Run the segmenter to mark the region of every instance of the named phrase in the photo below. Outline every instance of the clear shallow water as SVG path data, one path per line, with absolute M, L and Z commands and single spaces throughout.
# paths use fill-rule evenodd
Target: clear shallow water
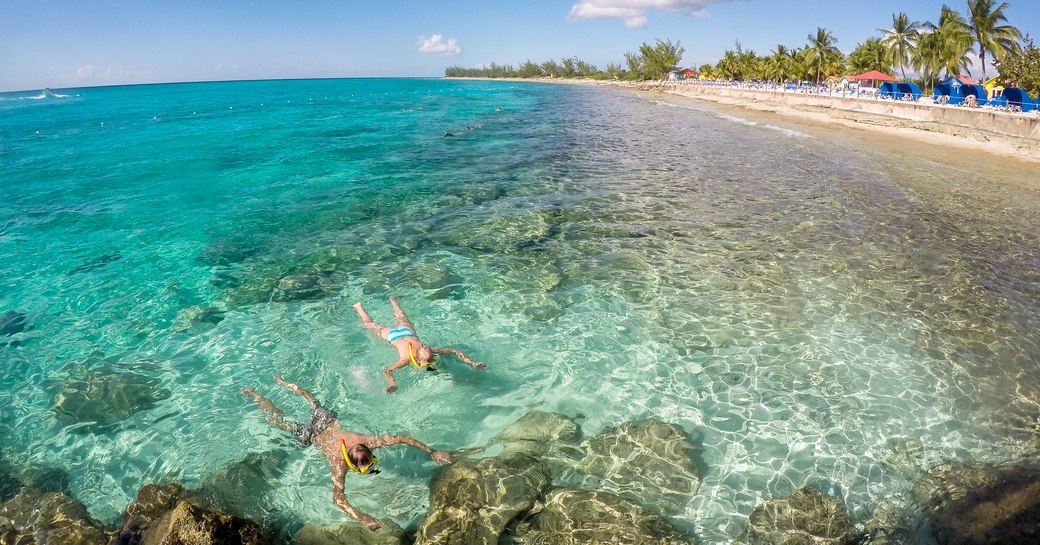
M 195 486 L 250 452 L 287 451 L 287 468 L 265 501 L 270 510 L 326 524 L 344 518 L 332 504 L 325 463 L 315 450 L 301 451 L 237 393 L 250 385 L 302 419 L 306 406 L 270 380 L 278 372 L 312 390 L 351 427 L 370 433 L 407 433 L 445 451 L 481 445 L 528 410 L 551 410 L 578 417 L 587 436 L 628 419 L 653 417 L 683 425 L 703 448 L 704 482 L 680 521 L 708 544 L 729 541 L 756 504 L 810 484 L 845 498 L 855 521 L 864 521 L 879 500 L 908 506 L 912 471 L 946 458 L 1006 461 L 1037 451 L 1040 444 L 1040 248 L 1040 198 L 1035 167 L 893 141 L 866 141 L 837 132 L 617 90 L 513 83 L 415 80 L 340 80 L 193 84 L 71 90 L 45 100 L 31 93 L 0 96 L 0 312 L 26 312 L 34 327 L 13 336 L 18 346 L 0 346 L 0 430 L 6 459 L 67 469 L 74 492 L 99 519 L 114 523 L 142 483 L 173 479 Z M 149 379 L 168 394 L 147 409 L 91 434 L 52 411 L 59 385 L 102 363 Z M 386 397 L 380 372 L 394 354 L 363 331 L 351 306 L 360 299 L 377 320 L 388 321 L 390 295 L 396 293 L 428 343 L 456 346 L 490 366 L 481 372 L 453 363 L 442 373 L 399 372 L 399 393 Z M 359 508 L 407 524 L 422 516 L 434 466 L 409 448 L 381 453 L 383 475 L 348 485 Z M 318 278 L 318 298 L 281 301 L 279 282 L 286 277 Z

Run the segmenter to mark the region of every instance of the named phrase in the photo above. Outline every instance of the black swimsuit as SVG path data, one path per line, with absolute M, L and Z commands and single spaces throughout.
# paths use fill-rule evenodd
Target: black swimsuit
M 311 445 L 315 437 L 327 429 L 338 417 L 336 412 L 322 406 L 316 400 L 312 407 L 311 416 L 311 420 L 308 424 L 296 423 L 292 423 L 291 433 L 296 436 L 297 440 L 301 447 L 305 447 Z

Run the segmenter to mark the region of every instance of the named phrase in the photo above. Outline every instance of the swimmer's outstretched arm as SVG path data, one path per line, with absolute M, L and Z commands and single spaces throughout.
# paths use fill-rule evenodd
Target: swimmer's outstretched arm
M 393 393 L 397 388 L 397 384 L 396 380 L 393 376 L 393 372 L 403 367 L 407 366 L 409 362 L 409 358 L 405 357 L 402 357 L 384 370 L 384 376 L 389 385 L 384 391 L 387 393 Z
M 342 464 L 333 464 L 332 472 L 332 476 L 334 491 L 333 499 L 335 504 L 347 514 L 362 523 L 370 530 L 374 531 L 380 527 L 380 522 L 375 518 L 361 512 L 348 503 L 344 491 L 344 479 L 346 471 Z
M 294 383 L 291 383 L 284 380 L 280 374 L 279 375 L 275 375 L 274 380 L 284 387 L 306 399 L 312 406 L 317 404 L 318 402 L 310 392 Z
M 433 460 L 438 463 L 451 463 L 450 456 L 446 453 L 434 450 L 428 446 L 409 436 L 405 435 L 381 435 L 379 436 L 369 436 L 365 438 L 365 444 L 372 448 L 380 448 L 397 444 L 404 444 L 423 451 L 430 455 Z
M 431 348 L 431 351 L 435 354 L 450 354 L 455 356 L 475 368 L 486 368 L 486 364 L 479 362 L 473 360 L 458 350 L 453 348 Z

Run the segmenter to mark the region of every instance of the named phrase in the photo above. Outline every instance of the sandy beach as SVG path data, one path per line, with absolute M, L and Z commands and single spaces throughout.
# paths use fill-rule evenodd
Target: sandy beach
M 503 81 L 523 81 L 555 84 L 592 85 L 618 87 L 712 103 L 728 107 L 776 115 L 811 124 L 833 126 L 910 139 L 930 145 L 977 151 L 997 157 L 1018 159 L 1031 164 L 1040 163 L 1040 139 L 1006 134 L 983 128 L 945 122 L 916 119 L 899 116 L 898 108 L 893 108 L 893 115 L 887 115 L 852 109 L 858 101 L 824 96 L 812 97 L 817 104 L 791 104 L 782 94 L 689 84 L 661 82 L 617 82 L 569 79 L 507 79 Z M 1040 123 L 1035 112 L 1018 114 L 980 110 L 973 111 L 947 106 L 955 109 L 966 119 L 985 116 L 989 125 L 998 127 L 1002 124 Z M 865 98 L 859 100 L 872 102 L 876 99 Z M 899 105 L 891 101 L 884 101 L 891 105 Z M 931 108 L 945 108 L 942 106 L 927 106 Z

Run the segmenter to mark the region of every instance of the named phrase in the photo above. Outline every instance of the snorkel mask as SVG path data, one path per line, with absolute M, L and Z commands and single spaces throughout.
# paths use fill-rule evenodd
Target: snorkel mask
M 411 364 L 417 368 L 421 369 L 428 366 L 432 366 L 438 364 L 432 357 L 426 364 L 420 364 L 415 358 L 412 345 L 410 341 L 408 344 L 408 348 Z
M 355 474 L 359 474 L 361 475 L 371 473 L 372 475 L 379 473 L 379 470 L 374 469 L 379 460 L 373 455 L 371 462 L 359 468 L 353 464 L 347 452 L 347 446 L 344 439 L 341 437 L 341 449 L 343 457 L 347 465 Z

